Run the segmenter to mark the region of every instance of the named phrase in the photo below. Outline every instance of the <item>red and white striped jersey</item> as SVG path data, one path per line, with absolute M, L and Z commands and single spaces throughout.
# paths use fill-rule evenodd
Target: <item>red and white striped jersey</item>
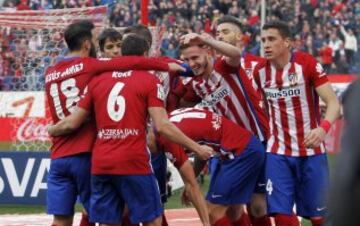
M 317 148 L 306 148 L 304 145 L 304 137 L 312 129 L 318 127 L 320 119 L 319 102 L 319 98 L 315 90 L 315 88 L 329 81 L 322 67 L 311 55 L 301 52 L 294 52 L 289 63 L 282 69 L 277 69 L 268 61 L 259 64 L 254 71 L 254 78 L 257 84 L 264 92 L 269 105 L 270 125 L 270 137 L 267 143 L 267 152 L 290 156 L 309 156 L 324 153 L 325 149 L 323 143 Z
M 214 70 L 209 79 L 205 79 L 200 76 L 196 76 L 186 84 L 187 91 L 183 98 L 185 101 L 192 102 L 200 101 L 200 103 L 195 106 L 198 108 L 205 109 L 226 117 L 244 128 L 254 133 L 262 141 L 266 140 L 268 129 L 268 120 L 264 106 L 262 101 L 252 86 L 250 80 L 246 79 L 245 71 L 240 68 L 240 73 L 244 73 L 239 77 L 239 68 L 230 67 L 222 58 L 215 61 Z
M 245 71 L 248 78 L 251 82 L 256 91 L 258 88 L 253 78 L 253 72 L 257 64 L 263 61 L 265 61 L 265 59 L 261 57 L 247 53 L 243 53 L 241 58 L 240 60 L 240 64 L 241 66 Z

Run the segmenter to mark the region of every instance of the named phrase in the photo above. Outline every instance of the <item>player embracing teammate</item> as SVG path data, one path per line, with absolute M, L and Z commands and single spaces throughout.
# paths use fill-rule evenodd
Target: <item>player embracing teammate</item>
M 198 108 L 214 112 L 231 120 L 245 131 L 249 131 L 267 146 L 267 154 L 264 166 L 250 164 L 257 179 L 252 185 L 251 193 L 264 189 L 266 183 L 267 213 L 275 217 L 276 226 L 294 226 L 299 224 L 292 212 L 296 203 L 296 214 L 310 219 L 314 226 L 322 225 L 323 216 L 326 209 L 323 196 L 328 187 L 328 174 L 326 154 L 322 142 L 331 125 L 339 115 L 339 105 L 320 64 L 311 56 L 305 53 L 291 51 L 291 36 L 288 26 L 281 22 L 270 22 L 263 27 L 261 37 L 265 51 L 265 60 L 244 55 L 237 44 L 241 41 L 241 28 L 233 18 L 226 17 L 218 24 L 217 41 L 208 35 L 188 34 L 181 38 L 181 53 L 193 72 L 194 77 L 181 84 L 181 103 L 193 103 Z M 59 122 L 48 130 L 54 135 L 58 135 L 91 125 L 90 112 L 94 111 L 97 127 L 96 134 L 90 132 L 88 141 L 97 136 L 93 152 L 93 162 L 92 171 L 93 205 L 90 209 L 91 220 L 105 224 L 115 224 L 121 221 L 121 213 L 124 203 L 130 204 L 130 218 L 133 223 L 143 222 L 147 225 L 160 225 L 161 206 L 158 195 L 142 194 L 149 206 L 143 204 L 144 200 L 136 200 L 138 190 L 128 188 L 146 184 L 158 194 L 154 186 L 155 182 L 149 163 L 150 159 L 146 146 L 145 133 L 147 114 L 153 119 L 157 132 L 195 152 L 204 159 L 209 158 L 213 150 L 206 146 L 200 146 L 187 137 L 167 120 L 167 115 L 164 110 L 165 93 L 157 79 L 146 72 L 129 71 L 125 72 L 115 71 L 102 74 L 91 81 L 86 93 L 82 93 L 89 78 L 81 86 L 74 95 L 71 79 L 58 80 L 57 70 L 47 72 L 47 93 L 52 98 L 53 114 Z M 240 197 L 236 203 L 231 200 L 216 201 L 224 194 L 216 194 L 216 180 L 212 180 L 212 184 L 207 197 L 209 203 L 210 221 L 212 225 L 245 225 L 241 217 L 242 205 L 250 202 L 249 198 Z M 255 217 L 252 221 L 252 225 L 270 225 L 270 221 L 266 214 L 265 199 L 260 194 L 253 204 L 251 211 Z M 215 168 L 212 176 L 216 177 L 224 163 L 222 156 L 216 156 L 212 164 Z M 148 50 L 148 43 L 139 41 L 139 45 L 125 51 L 137 51 L 133 55 L 138 55 Z M 327 107 L 324 120 L 320 122 L 318 95 L 323 99 Z M 58 212 L 51 210 L 57 217 L 53 224 L 60 225 L 62 215 L 71 215 L 72 211 Z M 141 69 L 167 70 L 169 66 L 159 62 L 155 68 L 141 67 Z M 213 59 L 208 48 L 218 51 L 222 56 Z M 92 52 L 91 40 L 87 44 L 83 44 L 84 51 Z M 79 153 L 88 152 L 92 147 L 92 141 L 83 148 Z M 59 90 L 65 98 L 56 103 Z M 80 71 L 80 66 L 76 64 L 72 70 L 76 72 Z M 88 168 L 89 155 L 84 157 Z M 172 70 L 182 70 L 172 64 Z M 115 205 L 111 210 L 103 205 Z M 245 165 L 246 161 L 242 160 L 236 164 Z M 60 112 L 64 107 L 69 110 L 64 113 Z M 75 136 L 86 135 L 77 131 Z M 50 206 L 57 202 L 50 199 Z M 247 178 L 240 178 L 240 182 L 245 182 Z M 103 71 L 113 70 L 117 68 L 107 68 Z M 232 185 L 224 183 L 230 190 Z M 51 177 L 54 168 L 52 160 Z M 61 162 L 57 164 L 77 164 Z M 136 179 L 133 175 L 143 175 Z M 267 103 L 269 112 L 264 109 Z M 61 75 L 72 77 L 63 72 Z M 63 139 L 64 144 L 71 143 Z M 64 119 L 70 112 L 74 113 Z M 76 137 L 71 134 L 68 139 Z M 235 164 L 231 169 L 236 169 Z M 68 206 L 73 205 L 73 200 Z

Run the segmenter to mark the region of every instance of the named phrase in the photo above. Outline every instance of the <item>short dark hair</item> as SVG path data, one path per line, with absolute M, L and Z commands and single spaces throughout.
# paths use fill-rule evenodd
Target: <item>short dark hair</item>
M 152 36 L 151 32 L 148 27 L 144 26 L 146 25 L 139 24 L 138 25 L 134 25 L 126 28 L 125 27 L 124 34 L 132 34 L 130 33 L 136 34 L 144 38 L 148 43 L 150 48 L 152 44 Z
M 88 40 L 92 42 L 92 31 L 94 28 L 94 24 L 89 20 L 80 20 L 69 25 L 65 30 L 64 35 L 65 41 L 70 51 L 80 50 L 81 48 L 82 43 L 86 40 Z
M 226 15 L 222 17 L 217 20 L 217 25 L 219 25 L 225 23 L 229 23 L 233 24 L 239 28 L 241 32 L 242 30 L 243 32 L 243 26 L 241 22 L 236 17 L 228 15 Z
M 121 33 L 116 30 L 112 28 L 108 28 L 103 30 L 98 37 L 98 39 L 99 47 L 102 52 L 104 51 L 104 46 L 107 38 L 108 39 L 113 42 L 115 41 L 122 40 L 122 36 Z
M 293 35 L 291 31 L 289 26 L 284 22 L 280 21 L 273 21 L 269 22 L 264 25 L 263 24 L 262 30 L 275 29 L 279 31 L 280 35 L 284 38 L 288 38 L 293 39 Z
M 140 56 L 144 55 L 145 52 L 149 50 L 149 45 L 147 41 L 141 36 L 136 34 L 130 34 L 126 36 L 122 43 L 121 49 L 122 55 L 127 56 Z

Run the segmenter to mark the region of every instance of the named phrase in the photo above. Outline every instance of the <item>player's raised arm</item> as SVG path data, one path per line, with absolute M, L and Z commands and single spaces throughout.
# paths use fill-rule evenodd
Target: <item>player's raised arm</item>
M 63 119 L 59 121 L 54 125 L 52 125 L 48 126 L 48 133 L 52 136 L 58 136 L 70 133 L 74 131 L 80 127 L 81 125 L 86 119 L 89 114 L 90 113 L 86 110 L 82 108 L 78 107 L 76 107 L 73 113 Z
M 240 65 L 241 52 L 240 49 L 232 45 L 225 42 L 216 40 L 211 36 L 207 34 L 202 34 L 200 35 L 195 33 L 191 33 L 185 35 L 181 37 L 180 42 L 184 45 L 189 44 L 192 42 L 198 42 L 199 44 L 203 44 L 208 46 L 212 48 L 226 57 L 226 62 L 230 65 L 235 67 Z
M 158 133 L 162 135 L 171 141 L 181 145 L 197 154 L 201 159 L 206 160 L 210 158 L 213 154 L 213 150 L 211 147 L 204 145 L 200 145 L 192 140 L 183 133 L 173 124 L 169 120 L 165 109 L 161 107 L 149 107 L 149 113 L 154 122 L 155 127 Z

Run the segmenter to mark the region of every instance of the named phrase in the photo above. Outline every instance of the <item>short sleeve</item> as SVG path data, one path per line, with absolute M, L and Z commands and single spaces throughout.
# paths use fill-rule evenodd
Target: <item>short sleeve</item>
M 88 84 L 85 88 L 82 95 L 80 96 L 80 100 L 78 104 L 78 107 L 82 108 L 88 111 L 91 111 L 93 103 L 92 91 L 92 87 L 94 83 L 93 81 L 96 79 L 92 79 L 94 80 Z
M 164 141 L 163 144 L 164 149 L 166 154 L 169 159 L 174 165 L 177 169 L 180 169 L 183 164 L 188 160 L 188 157 L 185 152 L 184 148 L 180 145 L 173 143 L 169 141 Z
M 148 89 L 147 101 L 148 107 L 164 107 L 164 103 L 166 96 L 163 86 L 161 85 L 159 80 L 153 76 L 149 76 L 149 80 Z
M 328 82 L 328 79 L 326 73 L 323 68 L 321 64 L 314 59 L 313 57 L 309 56 L 310 60 L 311 59 L 309 64 L 308 67 L 310 77 L 310 81 L 314 86 L 315 88 L 320 86 Z

